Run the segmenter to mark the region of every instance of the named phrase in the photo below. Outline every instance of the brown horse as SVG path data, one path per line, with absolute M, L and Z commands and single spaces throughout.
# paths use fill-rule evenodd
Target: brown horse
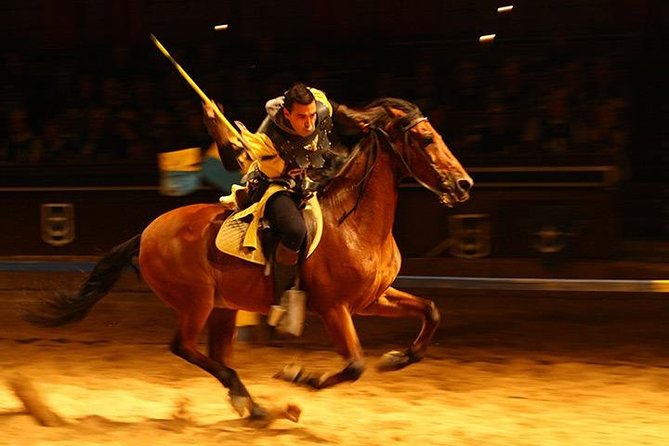
M 344 368 L 331 374 L 314 374 L 297 367 L 285 368 L 275 377 L 316 389 L 323 389 L 345 381 L 356 381 L 364 371 L 364 357 L 351 315 L 418 318 L 422 321 L 421 332 L 404 352 L 388 352 L 377 366 L 382 370 L 397 370 L 422 359 L 439 323 L 440 316 L 433 302 L 390 287 L 399 272 L 401 257 L 392 233 L 399 181 L 409 175 L 437 195 L 442 203 L 448 205 L 466 200 L 473 181 L 449 150 L 442 138 L 416 106 L 400 99 L 384 98 L 373 102 L 364 109 L 371 122 L 370 130 L 350 152 L 348 161 L 320 196 L 324 222 L 323 235 L 319 246 L 301 267 L 301 283 L 308 296 L 308 308 L 322 319 L 337 350 L 346 362 Z M 230 364 L 237 310 L 267 313 L 273 300 L 273 280 L 264 275 L 263 267 L 223 254 L 215 248 L 214 240 L 226 212 L 218 204 L 198 204 L 172 210 L 158 217 L 141 234 L 114 248 L 101 259 L 76 296 L 59 296 L 45 307 L 26 316 L 31 322 L 53 326 L 80 320 L 110 289 L 124 268 L 138 254 L 141 273 L 153 292 L 178 313 L 178 327 L 170 348 L 173 353 L 213 375 L 229 390 L 232 404 L 239 414 L 262 418 L 267 413 L 252 398 Z M 209 323 L 208 356 L 197 350 L 198 335 Z

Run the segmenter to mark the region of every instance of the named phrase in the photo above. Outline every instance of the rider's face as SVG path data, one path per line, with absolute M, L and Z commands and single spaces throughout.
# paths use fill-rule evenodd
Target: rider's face
M 313 100 L 310 104 L 306 105 L 297 103 L 293 103 L 292 110 L 289 111 L 284 108 L 284 115 L 298 135 L 302 137 L 306 137 L 312 134 L 315 131 L 316 117 L 317 119 L 316 104 Z

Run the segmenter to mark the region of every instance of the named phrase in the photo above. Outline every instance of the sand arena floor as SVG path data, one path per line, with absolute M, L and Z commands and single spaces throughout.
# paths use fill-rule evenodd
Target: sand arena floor
M 305 337 L 298 340 L 275 339 L 263 344 L 236 343 L 235 366 L 252 394 L 269 408 L 280 408 L 291 402 L 303 409 L 299 424 L 280 419 L 262 428 L 239 418 L 228 403 L 226 391 L 212 378 L 168 352 L 175 316 L 149 293 L 111 293 L 81 324 L 61 329 L 32 328 L 16 318 L 14 303 L 34 299 L 34 292 L 1 291 L 0 316 L 0 394 L 0 445 L 218 445 L 222 444 L 273 445 L 505 445 L 665 445 L 669 435 L 669 300 L 656 296 L 587 296 L 505 295 L 500 293 L 452 292 L 437 298 L 444 320 L 426 360 L 402 371 L 382 374 L 372 368 L 383 351 L 406 347 L 417 331 L 416 322 L 356 318 L 360 336 L 368 356 L 369 369 L 358 382 L 316 392 L 271 379 L 271 374 L 287 363 L 300 363 L 316 370 L 333 370 L 341 365 L 317 319 L 310 318 Z M 62 427 L 43 427 L 36 424 L 6 383 L 19 376 L 32 382 L 48 405 L 69 423 Z

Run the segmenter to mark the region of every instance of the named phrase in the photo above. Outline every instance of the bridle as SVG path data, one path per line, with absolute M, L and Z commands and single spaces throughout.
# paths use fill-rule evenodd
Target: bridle
M 367 159 L 363 176 L 357 184 L 358 192 L 356 202 L 352 208 L 344 213 L 337 221 L 340 225 L 356 210 L 364 194 L 365 189 L 371 173 L 378 159 L 378 154 L 379 136 L 389 146 L 395 155 L 399 158 L 407 172 L 412 177 L 421 185 L 427 189 L 438 195 L 443 194 L 416 177 L 408 163 L 399 148 L 385 128 L 397 127 L 403 136 L 405 146 L 409 146 L 410 130 L 421 122 L 428 121 L 428 118 L 422 115 L 421 111 L 417 109 L 400 116 L 395 116 L 387 106 L 382 107 L 392 119 L 386 126 L 370 126 L 370 136 L 378 141 L 372 144 L 373 150 Z M 435 172 L 440 172 L 435 164 L 425 151 L 421 152 Z M 357 149 L 349 159 L 347 165 L 357 154 Z
M 410 135 L 409 131 L 421 122 L 428 121 L 427 117 L 423 116 L 420 110 L 416 109 L 402 116 L 396 117 L 391 122 L 388 127 L 396 126 L 400 129 L 404 139 L 404 145 L 408 147 Z M 408 174 L 419 184 L 437 195 L 441 196 L 442 192 L 438 191 L 421 180 L 414 174 L 409 164 L 399 149 L 385 129 L 381 128 L 377 128 L 393 151 L 401 161 Z M 439 172 L 439 168 L 427 154 L 424 150 L 419 151 L 426 159 L 430 167 L 442 177 L 444 176 Z M 390 110 L 386 108 L 386 112 L 391 115 Z
M 429 120 L 429 119 L 421 114 L 420 110 L 416 110 L 406 114 L 406 115 L 394 118 L 394 121 L 398 122 L 397 126 L 398 125 L 402 131 L 402 133 L 407 133 L 410 129 L 414 127 L 421 122 Z

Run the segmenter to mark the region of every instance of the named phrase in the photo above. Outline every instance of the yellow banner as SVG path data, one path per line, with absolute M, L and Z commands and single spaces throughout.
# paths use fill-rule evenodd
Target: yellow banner
M 197 171 L 201 170 L 202 153 L 200 147 L 194 147 L 170 152 L 158 153 L 158 163 L 160 171 Z

